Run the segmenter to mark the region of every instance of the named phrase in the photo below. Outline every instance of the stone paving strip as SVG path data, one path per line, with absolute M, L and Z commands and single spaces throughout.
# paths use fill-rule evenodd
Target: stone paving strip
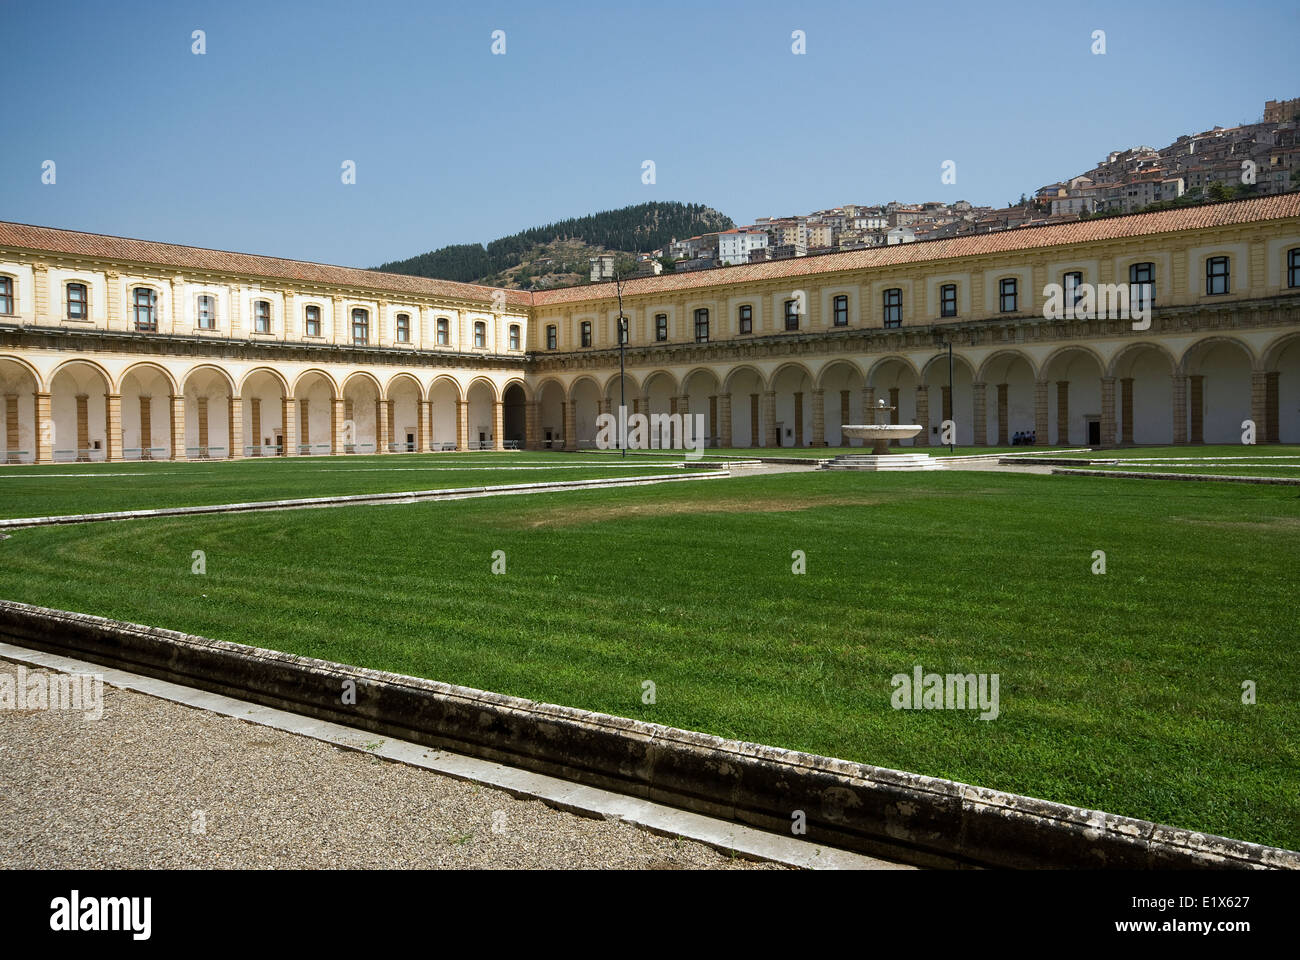
M 513 869 L 777 869 L 782 867 L 911 869 L 530 773 L 54 655 L 0 644 L 0 677 L 17 677 L 20 666 L 31 685 L 65 673 L 103 675 L 101 718 L 87 718 L 87 710 L 0 709 L 0 869 L 334 868 Z
M 1273 485 L 1300 485 L 1300 478 L 1271 477 L 1261 476 L 1236 475 L 1194 474 L 1152 471 L 1147 472 L 1105 469 L 1052 468 L 1051 473 L 1055 475 L 1100 477 L 1124 479 L 1136 479 L 1225 482 Z
M 623 478 L 606 478 L 453 488 L 434 490 L 381 493 L 152 509 L 0 520 L 0 529 L 125 520 L 159 517 L 371 505 L 398 504 L 427 501 L 463 499 L 490 496 L 544 493 L 583 489 L 595 489 L 726 478 L 731 474 L 726 470 L 683 470 L 682 473 Z

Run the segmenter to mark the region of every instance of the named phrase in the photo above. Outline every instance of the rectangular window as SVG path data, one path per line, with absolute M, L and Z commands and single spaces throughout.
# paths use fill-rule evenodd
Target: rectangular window
M 484 322 L 480 321 L 474 323 L 474 347 L 481 349 L 486 348 L 486 326 Z
M 0 315 L 10 315 L 14 314 L 14 280 L 10 277 L 4 276 L 0 276 Z
M 1206 263 L 1206 295 L 1212 295 L 1226 294 L 1230 292 L 1230 266 L 1228 257 L 1214 257 L 1208 259 Z
M 799 328 L 799 302 L 794 299 L 784 301 L 784 322 L 785 330 L 790 331 L 797 331 Z
M 255 323 L 254 330 L 258 333 L 271 333 L 271 307 L 269 301 L 259 300 L 254 302 L 254 315 Z
M 1295 248 L 1288 251 L 1287 268 L 1288 283 L 1287 284 L 1290 288 L 1300 287 L 1300 248 Z
M 556 350 L 558 345 L 557 328 L 555 325 L 548 325 L 546 329 L 547 350 Z
M 941 286 L 940 291 L 941 317 L 957 317 L 957 289 L 955 284 L 946 284 Z
M 209 330 L 215 329 L 215 298 L 211 295 L 199 295 L 197 299 L 196 319 L 198 329 Z
M 520 326 L 516 324 L 509 327 L 508 339 L 509 349 L 515 351 L 520 350 Z
M 314 337 L 321 336 L 321 308 L 317 305 L 308 305 L 305 309 L 305 335 Z
M 86 285 L 82 283 L 69 283 L 66 288 L 67 296 L 67 318 L 71 320 L 85 320 L 88 316 L 88 294 Z
M 150 288 L 133 288 L 133 303 L 135 326 L 136 331 L 157 332 L 156 301 L 156 292 Z
M 902 297 L 901 288 L 891 288 L 884 291 L 883 297 L 884 309 L 884 327 L 889 328 L 901 327 L 902 319 Z
M 581 347 L 588 348 L 592 346 L 592 326 L 590 321 L 583 321 L 581 325 Z
M 1063 274 L 1063 283 L 1065 298 L 1065 303 L 1071 307 L 1077 306 L 1083 299 L 1083 273 L 1076 271 Z
M 1154 264 L 1149 262 L 1130 265 L 1130 308 L 1141 311 L 1154 304 L 1155 293 L 1154 278 Z
M 739 333 L 743 335 L 752 333 L 752 305 L 743 305 L 739 307 L 738 317 L 739 321 Z
M 656 341 L 667 341 L 668 337 L 667 314 L 659 314 L 655 316 L 656 336 Z
M 369 321 L 368 311 L 361 308 L 354 308 L 352 312 L 352 332 L 354 345 L 366 345 L 368 341 Z
M 1014 313 L 1018 310 L 1017 278 L 1005 278 L 1000 280 L 999 290 L 1000 296 L 1000 311 L 1006 313 Z
M 707 309 L 697 309 L 694 314 L 695 322 L 695 342 L 700 343 L 707 343 L 709 340 L 709 313 Z
M 409 343 L 411 338 L 411 326 L 410 315 L 403 313 L 399 313 L 396 318 L 397 341 L 401 343 Z
M 449 345 L 449 318 L 437 318 L 437 330 L 436 335 L 437 341 L 437 345 L 444 346 Z
M 833 303 L 833 325 L 839 327 L 848 325 L 848 297 L 845 295 L 835 296 Z

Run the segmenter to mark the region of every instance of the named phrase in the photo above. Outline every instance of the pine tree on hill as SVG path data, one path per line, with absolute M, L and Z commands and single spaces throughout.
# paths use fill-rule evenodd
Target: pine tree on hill
M 705 205 L 673 202 L 650 202 L 532 228 L 488 243 L 452 245 L 403 260 L 386 263 L 376 268 L 381 271 L 464 282 L 478 281 L 517 266 L 538 246 L 560 240 L 579 241 L 593 247 L 628 253 L 645 253 L 663 246 L 675 239 L 734 228 L 730 218 Z

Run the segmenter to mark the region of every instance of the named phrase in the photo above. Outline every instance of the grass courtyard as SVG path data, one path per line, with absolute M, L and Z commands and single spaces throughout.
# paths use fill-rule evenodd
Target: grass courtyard
M 437 503 L 153 520 L 21 530 L 0 543 L 0 597 L 160 626 L 918 772 L 1291 848 L 1300 848 L 1300 670 L 1296 666 L 1296 593 L 1300 556 L 1300 501 L 1292 488 L 960 472 L 923 474 L 794 473 L 677 485 Z M 983 722 L 975 711 L 892 710 L 890 678 L 919 664 L 925 671 L 1000 674 L 1000 716 Z M 131 481 L 93 484 L 93 509 Z M 207 575 L 191 574 L 191 551 L 206 551 Z M 490 573 L 492 551 L 507 553 L 506 574 Z M 807 574 L 791 573 L 794 550 L 807 553 Z M 1242 683 L 1256 683 L 1258 704 L 1242 704 Z M 1091 573 L 1095 550 L 1106 551 L 1107 573 Z M 656 703 L 641 702 L 645 679 L 656 683 Z
M 464 453 L 302 458 L 252 458 L 232 461 L 174 462 L 167 461 L 0 466 L 0 518 L 32 517 L 344 495 L 446 489 L 461 487 L 637 476 L 673 472 L 671 464 L 681 462 L 682 455 L 656 454 L 623 461 L 559 453 L 472 453 Z

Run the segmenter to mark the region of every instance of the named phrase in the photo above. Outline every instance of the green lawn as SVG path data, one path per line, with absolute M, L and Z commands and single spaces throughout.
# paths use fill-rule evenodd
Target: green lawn
M 0 518 L 33 517 L 300 498 L 643 475 L 676 471 L 670 466 L 683 458 L 655 455 L 617 464 L 583 454 L 490 452 L 306 458 L 275 458 L 185 463 L 160 461 L 0 467 Z
M 978 473 L 865 474 L 776 474 L 697 484 L 376 507 L 184 518 L 21 530 L 0 543 L 0 597 L 113 617 L 928 774 L 1292 848 L 1300 848 L 1300 717 L 1295 604 L 1300 556 L 1300 500 L 1290 488 Z M 890 678 L 919 664 L 933 672 L 998 673 L 1001 716 L 988 723 L 969 711 L 893 711 Z M 807 575 L 791 574 L 793 550 L 807 551 Z M 191 552 L 206 551 L 207 574 L 191 575 Z M 1258 684 L 1258 704 L 1241 704 L 1242 682 Z M 1095 549 L 1107 552 L 1107 574 L 1090 573 Z M 506 551 L 507 573 L 490 573 L 493 550 Z M 645 679 L 657 684 L 657 703 L 641 703 Z

